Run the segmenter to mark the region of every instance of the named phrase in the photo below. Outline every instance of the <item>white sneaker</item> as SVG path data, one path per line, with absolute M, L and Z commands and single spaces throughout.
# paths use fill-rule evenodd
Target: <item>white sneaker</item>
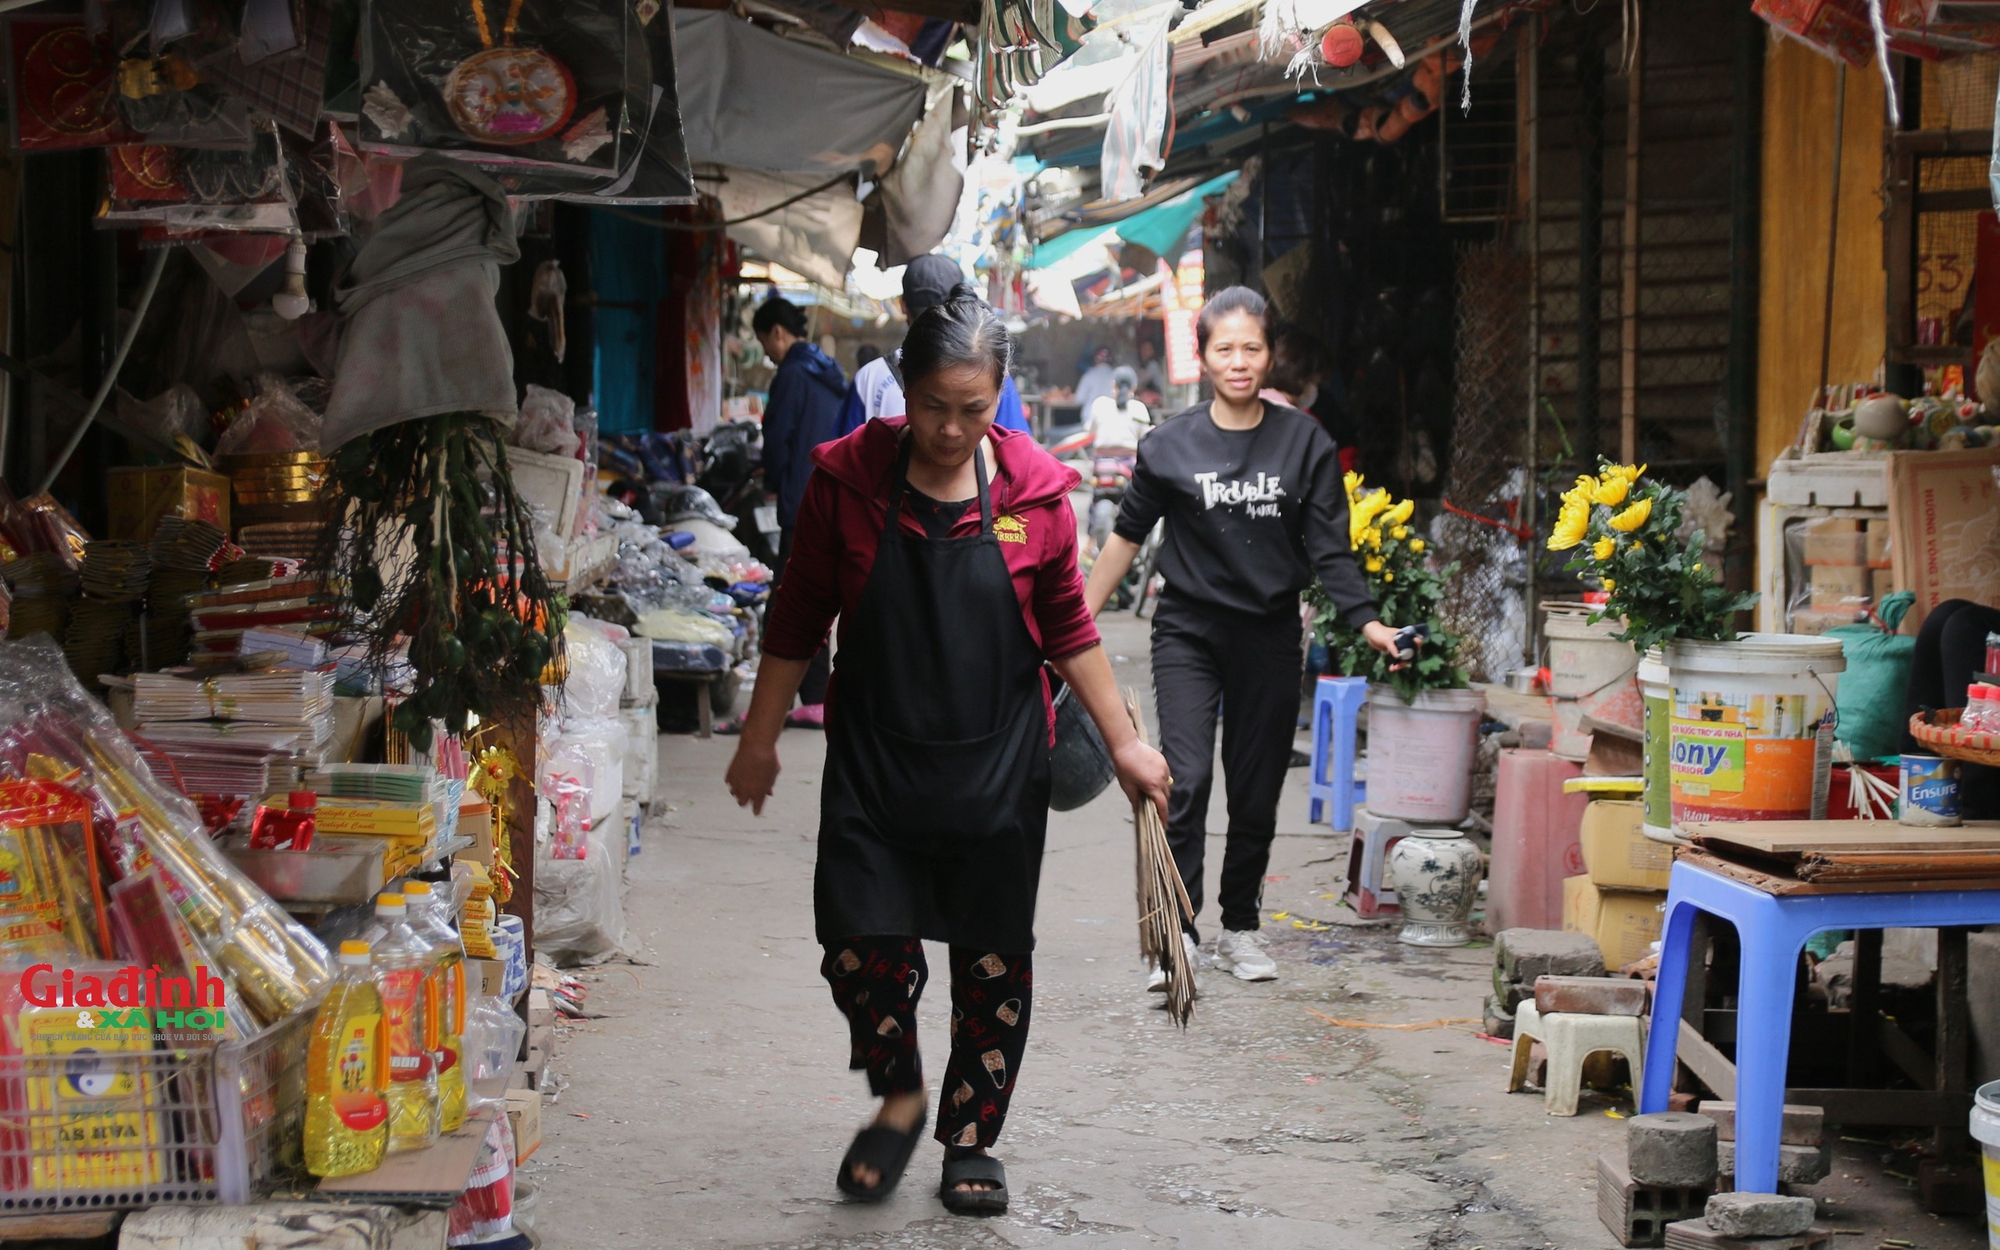
M 1214 967 L 1230 972 L 1239 979 L 1247 981 L 1270 981 L 1277 979 L 1277 967 L 1274 960 L 1263 948 L 1263 939 L 1258 931 L 1241 931 L 1224 929 L 1215 944 Z
M 1148 975 L 1147 990 L 1151 992 L 1165 992 L 1167 985 L 1167 974 L 1164 967 L 1155 967 Z M 1193 939 L 1183 931 L 1182 937 L 1188 965 L 1191 970 L 1198 967 L 1198 949 Z

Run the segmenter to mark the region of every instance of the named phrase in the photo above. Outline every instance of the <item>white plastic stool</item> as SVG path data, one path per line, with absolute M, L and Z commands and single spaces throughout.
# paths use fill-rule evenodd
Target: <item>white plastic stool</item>
M 1397 896 L 1386 880 L 1387 851 L 1393 843 L 1412 831 L 1413 826 L 1407 821 L 1381 816 L 1363 807 L 1354 809 L 1345 899 L 1360 917 L 1371 918 L 1400 913 Z
M 1524 1000 L 1516 1009 L 1511 1068 L 1507 1090 L 1514 1093 L 1525 1085 L 1533 1040 L 1543 1041 L 1547 1052 L 1547 1074 L 1545 1080 L 1546 1112 L 1551 1115 L 1572 1117 L 1577 1114 L 1584 1062 L 1591 1053 L 1608 1050 L 1623 1054 L 1635 1075 L 1644 1071 L 1645 1020 L 1639 1017 L 1561 1013 L 1539 1014 L 1532 1000 Z

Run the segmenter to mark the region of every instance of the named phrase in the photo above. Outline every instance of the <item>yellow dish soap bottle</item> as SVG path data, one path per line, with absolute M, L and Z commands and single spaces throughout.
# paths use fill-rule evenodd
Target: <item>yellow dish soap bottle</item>
M 403 885 L 412 929 L 431 942 L 438 956 L 432 979 L 435 989 L 431 1002 L 438 1019 L 439 1046 L 435 1056 L 442 1115 L 441 1130 L 446 1133 L 454 1132 L 465 1123 L 467 1111 L 466 1075 L 462 1065 L 462 1037 L 466 1014 L 464 952 L 460 935 L 445 918 L 445 903 L 428 882 L 412 881 Z
M 377 897 L 375 930 L 379 930 L 372 951 L 378 989 L 382 997 L 389 1066 L 388 1094 L 389 1118 L 388 1153 L 421 1149 L 435 1142 L 440 1132 L 440 1100 L 433 1053 L 436 1049 L 436 1013 L 428 1010 L 429 978 L 435 958 L 431 944 L 409 926 L 405 895 L 385 892 Z
M 339 948 L 338 974 L 314 1020 L 308 1052 L 308 1098 L 304 1130 L 306 1167 L 316 1177 L 337 1177 L 369 1172 L 381 1164 L 388 1140 L 388 1108 L 384 1093 L 388 1075 L 382 1000 L 374 982 L 369 943 L 345 940 Z

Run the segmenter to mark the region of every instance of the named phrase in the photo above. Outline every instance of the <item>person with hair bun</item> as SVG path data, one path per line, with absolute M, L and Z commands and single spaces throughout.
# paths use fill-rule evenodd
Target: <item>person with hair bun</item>
M 1053 715 L 1042 665 L 1051 663 L 1098 726 L 1127 797 L 1164 808 L 1170 783 L 1164 757 L 1136 738 L 1084 599 L 1070 495 L 1080 478 L 1025 435 L 992 427 L 1011 351 L 1002 322 L 963 284 L 913 322 L 900 354 L 908 416 L 877 419 L 815 452 L 798 515 L 792 565 L 769 610 L 758 681 L 726 783 L 737 801 L 760 813 L 780 774 L 776 743 L 795 688 L 837 617 L 840 634 L 830 695 L 814 893 L 816 935 L 825 950 L 821 970 L 851 1031 L 850 1068 L 865 1070 L 881 1108 L 842 1159 L 836 1185 L 858 1201 L 878 1201 L 895 1188 L 924 1129 L 928 1110 L 914 1014 L 928 974 L 922 940 L 949 944 L 953 1028 L 934 1134 L 946 1147 L 939 1197 L 955 1213 L 993 1213 L 1007 1208 L 1006 1172 L 990 1154 L 1018 1079 L 1031 1017 L 1033 922 L 1048 811 Z
M 1261 896 L 1297 722 L 1301 665 L 1300 593 L 1316 574 L 1342 617 L 1380 651 L 1395 655 L 1397 630 L 1382 622 L 1351 548 L 1345 486 L 1336 445 L 1312 416 L 1260 397 L 1272 367 L 1271 336 L 1265 300 L 1240 285 L 1211 296 L 1196 321 L 1200 359 L 1215 396 L 1157 424 L 1139 446 L 1136 469 L 1114 526 L 1091 572 L 1087 595 L 1092 614 L 1101 610 L 1156 522 L 1166 521 L 1158 566 L 1165 580 L 1152 632 L 1152 660 L 1161 743 L 1173 774 L 1167 837 L 1197 914 L 1203 903 L 1203 866 L 1218 717 L 1223 720 L 1222 761 L 1227 780 L 1228 832 L 1218 890 L 1222 927 L 1214 946 L 1214 966 L 1246 981 L 1274 980 L 1278 969 L 1260 940 Z M 1199 934 L 1183 934 L 1192 963 Z M 1165 989 L 1165 977 L 1156 971 L 1149 988 Z

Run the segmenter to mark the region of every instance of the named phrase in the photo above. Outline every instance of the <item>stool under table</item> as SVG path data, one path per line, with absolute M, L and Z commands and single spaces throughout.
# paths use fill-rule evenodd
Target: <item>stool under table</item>
M 1899 1121 L 1868 1113 L 1864 1122 L 1919 1122 L 1963 1128 L 1971 1099 L 1966 1089 L 1965 926 L 2000 924 L 2000 888 L 1934 888 L 1938 883 L 1882 883 L 1868 892 L 1779 894 L 1690 861 L 1685 852 L 1672 868 L 1640 1103 L 1642 1113 L 1667 1111 L 1680 1044 L 1706 1048 L 1699 1031 L 1684 1021 L 1701 1019 L 1700 1001 L 1683 1010 L 1697 934 L 1715 917 L 1735 925 L 1741 946 L 1733 1091 L 1736 1108 L 1736 1189 L 1748 1192 L 1776 1192 L 1783 1104 L 1821 1099 L 1834 1104 L 1850 1091 L 1794 1091 L 1789 1099 L 1786 1084 L 1799 958 L 1809 937 L 1828 929 L 1875 931 L 1890 927 L 1939 929 L 1939 1035 L 1933 1084 L 1921 1120 Z M 1923 1101 L 1924 1093 L 1854 1090 L 1855 1104 Z M 1857 998 L 1855 1013 L 1874 1014 L 1873 1000 Z M 1837 1105 L 1827 1106 L 1828 1122 L 1842 1121 Z M 1690 1056 L 1689 1065 L 1707 1080 L 1701 1064 Z M 1858 1014 L 1853 1018 L 1857 1034 L 1866 1024 Z

